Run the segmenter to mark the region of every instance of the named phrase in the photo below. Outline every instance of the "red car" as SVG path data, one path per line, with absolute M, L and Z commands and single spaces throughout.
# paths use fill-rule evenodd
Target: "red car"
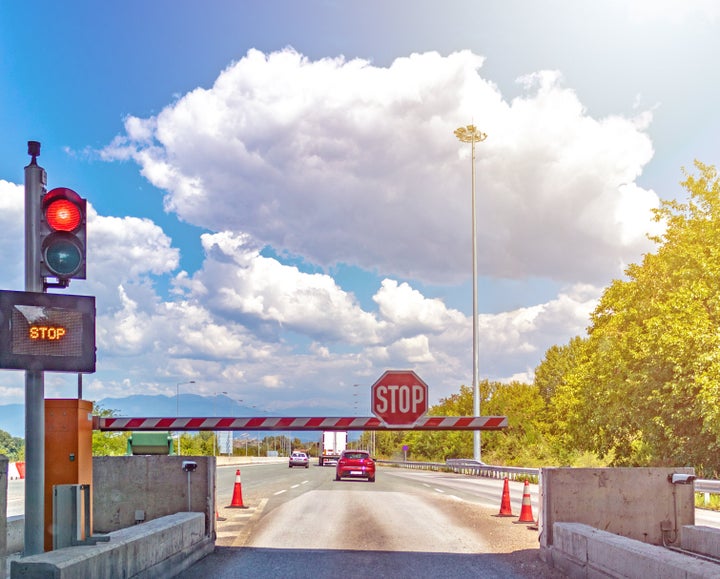
M 335 480 L 339 481 L 344 477 L 361 478 L 365 478 L 370 482 L 375 482 L 375 462 L 368 452 L 363 450 L 344 450 L 341 454 L 336 467 L 336 475 Z

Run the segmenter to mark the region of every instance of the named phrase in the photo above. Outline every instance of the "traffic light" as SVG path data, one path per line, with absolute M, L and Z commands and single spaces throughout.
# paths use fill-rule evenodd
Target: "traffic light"
M 41 200 L 40 222 L 38 228 L 40 255 L 40 273 L 42 277 L 55 277 L 63 283 L 70 279 L 86 279 L 86 199 L 81 198 L 75 191 L 62 187 L 53 189 L 44 195 Z

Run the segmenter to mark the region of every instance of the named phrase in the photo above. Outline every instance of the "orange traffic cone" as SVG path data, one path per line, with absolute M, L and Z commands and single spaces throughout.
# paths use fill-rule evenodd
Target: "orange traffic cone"
M 241 474 L 239 468 L 236 472 L 236 476 L 231 504 L 226 508 L 248 508 L 243 505 L 242 491 Z
M 220 517 L 219 512 L 216 506 L 216 521 L 224 521 L 228 520 L 224 517 Z
M 510 499 L 509 485 L 509 481 L 507 477 L 504 480 L 504 484 L 502 496 L 501 501 L 501 505 L 499 513 L 497 516 L 502 517 L 509 517 L 513 516 Z
M 530 522 L 535 523 L 534 518 L 532 512 L 531 499 L 530 492 L 529 483 L 526 479 L 523 494 L 521 510 L 520 516 L 517 522 L 522 523 Z

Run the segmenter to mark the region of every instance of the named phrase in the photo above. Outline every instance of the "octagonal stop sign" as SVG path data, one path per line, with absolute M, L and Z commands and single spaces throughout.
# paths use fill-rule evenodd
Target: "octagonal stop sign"
M 411 426 L 428 411 L 428 387 L 413 371 L 407 370 L 405 371 L 386 371 L 373 385 L 371 389 L 371 406 L 373 414 L 390 426 L 407 427 Z

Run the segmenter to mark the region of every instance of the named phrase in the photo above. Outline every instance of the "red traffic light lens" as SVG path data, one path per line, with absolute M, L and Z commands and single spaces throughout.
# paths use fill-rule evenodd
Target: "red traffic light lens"
M 48 224 L 53 230 L 71 232 L 76 230 L 82 222 L 82 210 L 74 203 L 66 199 L 57 199 L 50 202 L 45 209 L 45 216 Z

